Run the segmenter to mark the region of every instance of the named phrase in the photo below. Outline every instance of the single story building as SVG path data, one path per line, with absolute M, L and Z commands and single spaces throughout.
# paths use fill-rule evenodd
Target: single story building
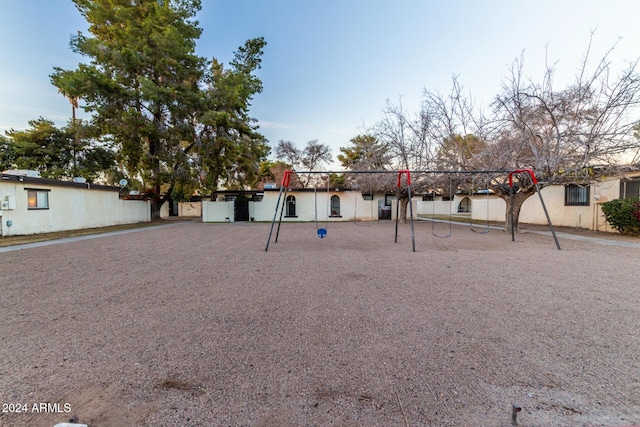
M 150 221 L 150 203 L 145 200 L 122 200 L 119 196 L 120 188 L 111 186 L 89 184 L 80 179 L 74 182 L 40 178 L 35 171 L 6 171 L 1 174 L 0 185 L 0 236 L 20 235 L 99 227 Z
M 397 198 L 391 194 L 364 194 L 358 191 L 339 189 L 322 190 L 306 189 L 292 189 L 281 195 L 279 189 L 268 189 L 260 191 L 219 191 L 215 201 L 202 201 L 202 222 L 267 221 L 273 221 L 279 195 L 284 206 L 282 221 L 374 221 L 387 219 L 395 220 Z M 541 192 L 553 224 L 557 226 L 566 226 L 598 231 L 615 232 L 604 219 L 601 204 L 612 199 L 638 197 L 640 193 L 640 171 L 621 176 L 607 176 L 588 185 L 553 185 L 542 188 Z M 417 194 L 412 198 L 414 218 L 435 216 L 452 215 L 477 221 L 504 222 L 506 217 L 506 201 L 487 191 L 471 194 L 456 194 L 452 199 L 438 195 L 425 195 Z M 538 195 L 534 194 L 525 201 L 522 207 L 519 220 L 520 224 L 548 224 Z

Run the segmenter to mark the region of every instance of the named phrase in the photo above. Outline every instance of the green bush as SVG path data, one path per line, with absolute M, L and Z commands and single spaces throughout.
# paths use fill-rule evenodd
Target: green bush
M 640 198 L 633 198 L 631 199 L 618 199 L 603 203 L 602 208 L 604 215 L 608 223 L 622 234 L 640 236 Z

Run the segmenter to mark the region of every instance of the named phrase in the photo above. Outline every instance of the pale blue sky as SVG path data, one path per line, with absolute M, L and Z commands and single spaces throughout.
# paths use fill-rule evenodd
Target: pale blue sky
M 365 127 L 380 121 L 387 99 L 397 103 L 399 97 L 410 111 L 417 110 L 422 91 L 426 89 L 444 93 L 450 91 L 452 75 L 457 75 L 465 90 L 485 106 L 497 92 L 510 64 L 524 52 L 527 73 L 536 78 L 542 74 L 546 49 L 551 62 L 557 62 L 558 82 L 566 83 L 576 70 L 587 47 L 591 30 L 595 29 L 594 54 L 598 58 L 622 36 L 613 59 L 630 60 L 640 57 L 640 1 L 630 0 L 485 0 L 481 1 L 461 0 L 205 0 L 198 18 L 204 31 L 198 43 L 198 54 L 227 63 L 235 50 L 249 38 L 263 36 L 267 42 L 259 75 L 265 90 L 254 99 L 251 114 L 260 121 L 262 132 L 274 147 L 280 139 L 294 141 L 301 149 L 311 138 L 330 145 L 334 155 Z M 70 0 L 0 0 L 0 131 L 27 128 L 28 121 L 41 116 L 63 126 L 71 114 L 69 103 L 48 81 L 53 67 L 74 68 L 81 59 L 69 49 L 70 35 L 86 29 L 86 24 Z

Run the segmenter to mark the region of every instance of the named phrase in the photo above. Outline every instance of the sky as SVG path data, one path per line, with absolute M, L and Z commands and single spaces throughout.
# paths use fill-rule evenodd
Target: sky
M 402 103 L 408 112 L 418 112 L 423 91 L 449 93 L 454 74 L 467 94 L 480 106 L 487 106 L 500 89 L 501 82 L 516 59 L 524 56 L 525 74 L 540 81 L 546 63 L 555 64 L 558 88 L 571 82 L 586 52 L 593 32 L 591 55 L 597 61 L 616 43 L 611 59 L 620 66 L 640 57 L 640 1 L 631 0 L 316 0 L 202 0 L 202 9 L 196 18 L 203 31 L 197 46 L 198 55 L 228 63 L 236 50 L 249 38 L 264 37 L 267 43 L 257 75 L 263 82 L 263 92 L 254 97 L 250 112 L 274 149 L 279 140 L 291 141 L 301 150 L 310 139 L 330 146 L 334 157 L 354 137 L 381 120 L 387 102 Z M 71 105 L 49 81 L 54 68 L 75 69 L 84 58 L 69 49 L 70 36 L 80 31 L 86 33 L 87 25 L 71 0 L 0 0 L 0 132 L 27 129 L 29 121 L 42 117 L 63 126 L 71 119 Z

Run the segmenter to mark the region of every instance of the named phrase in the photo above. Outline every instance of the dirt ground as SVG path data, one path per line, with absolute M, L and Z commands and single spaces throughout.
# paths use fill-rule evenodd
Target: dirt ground
M 394 223 L 379 223 L 369 227 L 330 223 L 326 239 L 317 238 L 314 224 L 282 224 L 278 242 L 265 249 L 270 224 L 221 224 L 177 223 L 169 226 L 0 254 L 0 402 L 0 426 L 50 426 L 73 419 L 91 426 L 511 426 L 515 404 L 519 426 L 623 426 L 640 424 L 640 285 L 637 248 L 611 246 L 560 238 L 562 250 L 558 252 L 551 237 L 533 233 L 511 235 L 495 230 L 483 235 L 454 225 L 452 238 L 433 237 L 430 223 L 416 223 L 416 253 L 411 250 L 409 224 L 400 224 L 398 243 L 394 243 Z

